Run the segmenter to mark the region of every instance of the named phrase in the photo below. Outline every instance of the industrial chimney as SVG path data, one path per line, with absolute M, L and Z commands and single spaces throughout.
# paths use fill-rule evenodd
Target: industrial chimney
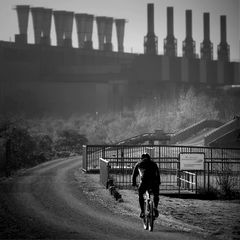
M 98 32 L 99 50 L 104 50 L 104 46 L 105 34 L 105 29 L 106 25 L 105 27 L 106 20 L 105 22 L 106 17 L 98 16 L 100 17 L 96 17 L 97 28 Z
M 54 17 L 55 27 L 57 43 L 57 46 L 63 46 L 64 38 L 64 16 L 65 12 L 63 11 L 54 11 L 53 13 Z
M 15 34 L 15 42 L 21 44 L 26 44 L 27 42 L 27 34 L 28 24 L 29 14 L 30 6 L 28 5 L 17 5 L 15 9 L 16 9 L 17 13 L 18 21 L 19 30 L 19 34 Z
M 117 36 L 118 48 L 118 52 L 124 52 L 124 48 L 123 44 L 124 38 L 124 34 L 125 24 L 126 20 L 124 19 L 115 19 L 116 28 Z
M 177 41 L 174 36 L 174 26 L 173 11 L 173 7 L 167 7 L 167 36 L 164 40 L 164 55 L 172 57 L 175 56 L 177 56 Z
M 104 50 L 108 51 L 112 51 L 113 48 L 112 43 L 112 32 L 113 22 L 113 18 L 109 17 L 106 17 L 105 20 L 105 40 L 106 40 L 104 44 Z
M 201 59 L 210 60 L 214 59 L 213 58 L 213 45 L 210 40 L 210 14 L 208 13 L 204 13 L 203 17 L 204 27 L 204 39 L 202 43 L 201 44 Z
M 184 41 L 183 42 L 183 57 L 190 58 L 195 58 L 196 56 L 195 42 L 192 37 L 192 11 L 190 10 L 186 10 L 186 37 Z
M 220 44 L 218 46 L 218 60 L 223 61 L 224 61 L 228 62 L 230 57 L 230 48 L 227 42 L 226 25 L 226 17 L 227 16 L 224 15 L 220 16 L 220 27 L 221 35 L 220 33 L 221 39 Z
M 72 35 L 73 25 L 73 21 L 74 13 L 72 12 L 65 11 L 64 16 L 63 14 L 64 18 L 64 35 L 63 46 L 68 47 L 72 47 Z
M 154 3 L 153 5 L 152 3 L 147 5 L 147 9 L 148 23 L 147 35 L 144 38 L 144 52 L 145 54 L 156 55 L 158 51 L 158 40 L 156 36 L 155 37 L 154 28 Z

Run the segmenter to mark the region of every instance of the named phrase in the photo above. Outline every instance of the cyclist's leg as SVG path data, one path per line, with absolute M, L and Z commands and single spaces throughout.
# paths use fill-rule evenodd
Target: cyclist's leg
M 138 190 L 139 194 L 139 203 L 141 211 L 141 212 L 140 216 L 143 217 L 144 215 L 143 216 L 144 212 L 144 194 L 146 190 L 146 186 L 145 185 L 141 183 Z
M 155 212 L 155 217 L 158 217 L 159 213 L 158 215 L 158 209 L 157 211 L 159 200 L 159 186 L 154 186 L 153 189 L 154 198 Z

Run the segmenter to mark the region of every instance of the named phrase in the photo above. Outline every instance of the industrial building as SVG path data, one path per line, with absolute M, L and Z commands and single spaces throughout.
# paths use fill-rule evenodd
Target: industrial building
M 167 102 L 167 98 L 176 96 L 179 89 L 193 86 L 202 89 L 216 88 L 220 86 L 240 84 L 240 62 L 230 62 L 230 47 L 227 42 L 226 16 L 220 16 L 221 41 L 218 46 L 217 54 L 218 59 L 213 61 L 213 45 L 210 39 L 210 13 L 203 13 L 204 36 L 200 49 L 200 58 L 196 53 L 196 45 L 192 35 L 192 10 L 186 9 L 186 37 L 182 44 L 183 57 L 178 57 L 177 50 L 177 40 L 174 35 L 174 7 L 167 7 L 167 32 L 164 41 L 164 55 L 158 55 L 158 38 L 154 32 L 154 4 L 147 4 L 148 19 L 147 34 L 144 38 L 144 54 L 124 53 L 124 34 L 126 20 L 103 16 L 95 16 L 90 14 L 65 11 L 57 11 L 40 7 L 31 7 L 27 5 L 16 5 L 16 10 L 18 18 L 19 33 L 15 35 L 15 42 L 0 41 L 0 55 L 1 113 L 20 112 L 31 114 L 39 113 L 44 114 L 58 114 L 68 115 L 75 114 L 105 112 L 110 110 L 117 111 L 131 106 L 145 98 L 159 96 Z M 28 23 L 30 12 L 32 16 L 35 44 L 28 44 Z M 73 20 L 76 21 L 78 41 L 78 48 L 72 48 Z M 93 49 L 93 42 L 92 37 L 94 20 L 96 22 L 98 37 L 98 49 Z M 113 23 L 116 27 L 117 45 L 118 51 L 114 52 L 112 43 Z M 57 46 L 51 45 L 51 28 L 54 23 L 56 32 Z

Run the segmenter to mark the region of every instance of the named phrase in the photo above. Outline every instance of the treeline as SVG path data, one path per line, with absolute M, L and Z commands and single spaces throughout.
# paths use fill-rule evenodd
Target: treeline
M 41 132 L 37 133 L 35 128 L 28 124 L 28 121 L 24 120 L 20 120 L 13 122 L 9 121 L 1 124 L 0 159 L 0 175 L 10 176 L 14 172 L 19 169 L 31 167 L 43 162 L 45 162 L 56 158 L 72 156 L 77 154 L 81 154 L 82 146 L 83 144 L 87 144 L 88 142 L 87 138 L 76 131 L 72 129 L 63 129 L 58 131 L 54 139 L 48 134 Z
M 238 104 L 235 104 L 234 99 L 227 96 L 220 96 L 217 94 L 208 94 L 197 92 L 193 88 L 180 93 L 178 98 L 167 102 L 160 97 L 148 98 L 143 102 L 138 104 L 132 109 L 125 109 L 120 112 L 112 112 L 101 114 L 87 114 L 79 116 L 72 116 L 68 118 L 61 118 L 49 116 L 35 119 L 21 118 L 19 116 L 6 119 L 6 115 L 0 122 L 1 153 L 4 145 L 7 152 L 2 155 L 7 156 L 7 160 L 4 166 L 5 171 L 10 172 L 17 169 L 36 165 L 37 164 L 54 158 L 71 156 L 77 154 L 81 154 L 83 144 L 112 144 L 139 134 L 153 132 L 158 129 L 160 129 L 167 133 L 172 133 L 198 122 L 203 119 L 216 119 L 224 121 L 230 120 L 235 115 L 240 115 Z M 2 164 L 0 161 L 0 169 Z

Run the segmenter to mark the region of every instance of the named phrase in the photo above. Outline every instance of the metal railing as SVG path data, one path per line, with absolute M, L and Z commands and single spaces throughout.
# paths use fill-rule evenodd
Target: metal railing
M 232 148 L 218 148 L 208 147 L 186 146 L 154 145 L 104 145 L 98 146 L 89 145 L 84 147 L 83 166 L 83 170 L 87 172 L 100 172 L 99 159 L 102 158 L 109 162 L 110 169 L 109 174 L 114 180 L 115 185 L 121 188 L 128 188 L 131 184 L 131 175 L 134 166 L 144 152 L 150 152 L 151 157 L 157 164 L 160 170 L 161 182 L 160 191 L 164 192 L 184 190 L 191 191 L 195 193 L 202 189 L 208 189 L 212 186 L 218 188 L 221 181 L 226 180 L 234 182 L 236 190 L 240 190 L 240 149 Z M 187 172 L 180 171 L 180 165 L 179 154 L 182 153 L 204 153 L 204 170 L 192 171 Z
M 182 188 L 189 191 L 197 193 L 197 174 L 192 172 L 186 171 L 179 171 L 179 174 L 177 178 L 178 178 L 178 182 L 179 190 Z

